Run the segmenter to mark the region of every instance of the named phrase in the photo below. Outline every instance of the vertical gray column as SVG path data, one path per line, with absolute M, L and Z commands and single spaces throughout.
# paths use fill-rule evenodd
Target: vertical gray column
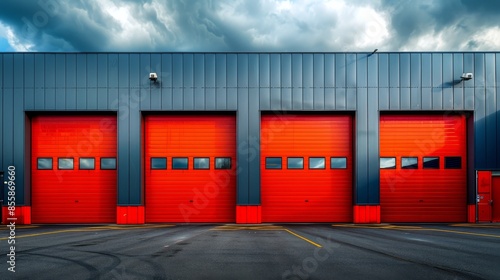
M 238 85 L 237 130 L 237 205 L 260 205 L 260 159 L 259 155 L 260 135 L 259 87 L 259 56 L 256 54 L 240 54 L 238 57 Z
M 467 182 L 467 204 L 476 204 L 476 173 L 475 160 L 474 145 L 475 147 L 474 138 L 475 131 L 474 122 L 474 116 L 469 116 L 466 121 L 467 123 Z
M 376 89 L 368 89 L 364 88 L 357 91 L 357 107 L 355 123 L 355 194 L 354 199 L 356 204 L 367 205 L 379 205 L 379 167 L 378 163 L 379 153 L 379 137 L 378 124 L 379 118 L 378 111 L 376 106 L 378 98 L 378 94 L 376 93 Z
M 249 179 L 249 198 L 248 203 L 251 205 L 260 205 L 261 201 L 260 184 L 260 112 L 259 107 L 260 103 L 259 86 L 259 56 L 256 54 L 249 54 L 249 82 L 248 105 L 248 126 L 249 144 L 248 157 Z
M 378 163 L 379 153 L 379 141 L 378 84 L 378 55 L 372 55 L 364 58 L 363 55 L 358 55 L 357 61 L 358 65 L 357 70 L 358 82 L 356 104 L 355 127 L 354 133 L 355 161 L 355 184 L 354 200 L 355 204 L 364 205 L 379 205 L 379 167 Z
M 139 86 L 147 78 L 142 76 L 137 70 L 139 58 L 139 54 L 119 54 L 119 74 L 118 79 L 119 83 L 118 102 L 118 186 L 118 205 L 141 205 L 143 201 L 143 195 L 142 174 L 141 170 L 142 166 L 142 157 L 141 153 L 142 145 L 141 121 L 140 104 L 147 92 Z M 130 70 L 134 67 L 134 71 Z
M 380 202 L 380 183 L 379 160 L 379 119 L 378 100 L 379 98 L 378 93 L 378 89 L 374 88 L 369 88 L 368 91 L 368 114 L 367 112 L 368 124 L 367 136 L 368 146 L 367 154 L 368 158 L 367 161 L 368 177 L 367 181 L 368 185 L 368 204 L 373 204 L 378 205 Z
M 129 93 L 129 89 L 120 89 L 119 94 L 120 103 L 118 115 L 118 161 L 117 165 L 118 173 L 118 205 L 141 205 L 143 201 L 143 186 L 141 178 L 142 159 L 141 152 L 142 143 L 141 122 L 141 115 L 139 109 L 139 104 L 129 97 L 135 93 Z
M 139 110 L 139 103 L 137 102 L 130 108 L 130 128 L 129 141 L 130 145 L 129 150 L 130 154 L 129 173 L 129 205 L 143 205 L 143 188 L 142 173 L 143 159 L 141 151 L 143 143 L 142 138 L 143 134 L 141 132 L 141 114 Z M 145 94 L 145 92 L 139 92 L 139 94 Z
M 355 139 L 354 141 L 355 145 L 354 158 L 355 184 L 355 204 L 365 204 L 369 203 L 368 192 L 368 151 L 368 109 L 367 88 L 357 88 L 357 109 L 355 117 L 355 131 L 354 135 Z
M 129 137 L 130 137 L 130 117 L 131 113 L 130 106 L 129 58 L 129 54 L 119 54 L 118 57 L 118 106 L 117 131 L 118 159 L 117 163 L 118 181 L 118 205 L 128 205 L 130 202 L 130 164 L 130 151 L 131 145 Z
M 130 202 L 130 180 L 129 176 L 130 168 L 129 164 L 130 158 L 130 143 L 129 139 L 130 131 L 130 119 L 129 96 L 129 89 L 119 89 L 118 96 L 119 102 L 117 124 L 117 150 L 118 158 L 117 162 L 118 184 L 118 205 L 128 205 Z
M 237 205 L 248 205 L 249 201 L 249 156 L 248 152 L 249 148 L 248 141 L 249 137 L 248 122 L 249 118 L 248 107 L 248 55 L 239 53 L 237 63 L 237 82 L 238 80 L 237 89 L 237 121 L 236 125 L 237 143 L 236 142 L 237 156 Z

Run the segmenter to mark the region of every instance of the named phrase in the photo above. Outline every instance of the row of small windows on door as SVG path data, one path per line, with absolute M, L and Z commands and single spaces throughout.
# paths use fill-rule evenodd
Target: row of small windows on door
M 62 170 L 74 170 L 74 158 L 57 158 L 57 169 Z M 102 157 L 100 160 L 100 170 L 116 170 L 116 158 L 106 157 Z M 37 170 L 53 170 L 53 159 L 46 157 L 37 158 Z M 95 158 L 79 158 L 79 170 L 95 170 Z
M 189 159 L 186 157 L 173 157 L 171 160 L 171 169 L 184 170 L 189 169 Z M 193 157 L 193 163 L 192 168 L 195 169 L 205 170 L 210 169 L 210 157 Z M 161 170 L 167 169 L 167 157 L 151 157 L 151 169 L 156 170 L 160 169 Z M 215 169 L 231 169 L 231 158 L 227 157 L 215 157 Z
M 444 169 L 461 169 L 461 156 L 448 156 L 444 158 Z M 419 161 L 418 157 L 401 157 L 401 169 L 419 169 Z M 422 166 L 423 169 L 440 169 L 440 157 L 423 157 L 422 160 L 423 163 Z M 396 157 L 380 157 L 380 169 L 396 169 Z
M 326 169 L 326 159 L 323 157 L 308 157 L 308 163 L 309 169 Z M 330 169 L 347 169 L 347 157 L 330 157 Z M 287 157 L 287 169 L 304 169 L 304 158 L 300 157 Z M 265 162 L 265 169 L 282 169 L 282 157 L 266 157 Z

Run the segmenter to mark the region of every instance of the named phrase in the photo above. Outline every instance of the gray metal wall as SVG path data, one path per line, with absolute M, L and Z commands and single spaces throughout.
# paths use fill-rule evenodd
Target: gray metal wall
M 464 111 L 473 112 L 473 145 L 470 149 L 475 161 L 471 169 L 500 169 L 500 142 L 497 136 L 500 130 L 500 53 L 376 53 L 372 55 L 365 53 L 1 53 L 0 58 L 0 121 L 0 170 L 6 170 L 9 165 L 17 166 L 18 205 L 29 204 L 29 142 L 28 113 L 63 111 L 115 112 L 118 117 L 118 202 L 122 205 L 137 205 L 143 203 L 141 169 L 141 111 L 234 111 L 237 117 L 238 175 L 238 204 L 260 204 L 259 157 L 260 111 L 336 111 L 353 113 L 355 117 L 355 203 L 360 204 L 379 204 L 379 134 L 379 112 L 439 112 Z M 474 79 L 462 83 L 459 78 L 463 72 L 474 72 Z M 149 82 L 148 72 L 158 72 L 158 83 Z

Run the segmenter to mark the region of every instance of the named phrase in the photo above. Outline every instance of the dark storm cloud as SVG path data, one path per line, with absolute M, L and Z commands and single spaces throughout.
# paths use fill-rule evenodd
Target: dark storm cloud
M 459 44 L 466 45 L 468 49 L 474 50 L 482 46 L 470 38 L 479 33 L 485 28 L 500 27 L 500 1 L 494 0 L 447 0 L 433 1 L 427 0 L 421 1 L 399 0 L 383 0 L 381 7 L 391 12 L 390 22 L 394 32 L 393 39 L 391 43 L 395 48 L 409 44 L 414 39 L 427 34 L 444 32 L 445 38 L 447 32 L 451 33 L 448 43 L 450 49 Z
M 102 43 L 106 42 L 109 31 L 121 28 L 95 4 L 89 3 L 86 1 L 65 1 L 51 0 L 29 1 L 3 0 L 0 4 L 0 20 L 12 28 L 14 33 L 21 44 L 33 44 L 38 51 L 84 50 L 95 51 L 102 49 Z
M 0 0 L 0 37 L 7 38 L 13 49 L 33 51 L 364 51 L 376 48 L 383 50 L 419 50 L 423 48 L 434 50 L 473 50 L 499 47 L 500 43 L 489 37 L 500 33 L 498 19 L 500 15 L 500 1 L 446 0 L 437 1 L 425 0 L 414 1 L 404 0 L 353 1 L 343 0 L 332 1 L 324 0 L 297 1 L 277 0 L 214 0 L 198 1 L 176 0 L 74 0 L 70 1 L 56 0 Z

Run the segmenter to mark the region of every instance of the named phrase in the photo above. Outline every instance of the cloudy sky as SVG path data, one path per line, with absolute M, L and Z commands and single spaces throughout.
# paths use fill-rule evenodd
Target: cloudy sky
M 382 51 L 418 51 L 422 50 L 453 51 L 500 50 L 500 1 L 495 0 L 287 0 L 76 0 L 0 0 L 0 51 L 210 51 L 234 51 L 238 52 L 255 51 L 371 51 L 376 48 Z

